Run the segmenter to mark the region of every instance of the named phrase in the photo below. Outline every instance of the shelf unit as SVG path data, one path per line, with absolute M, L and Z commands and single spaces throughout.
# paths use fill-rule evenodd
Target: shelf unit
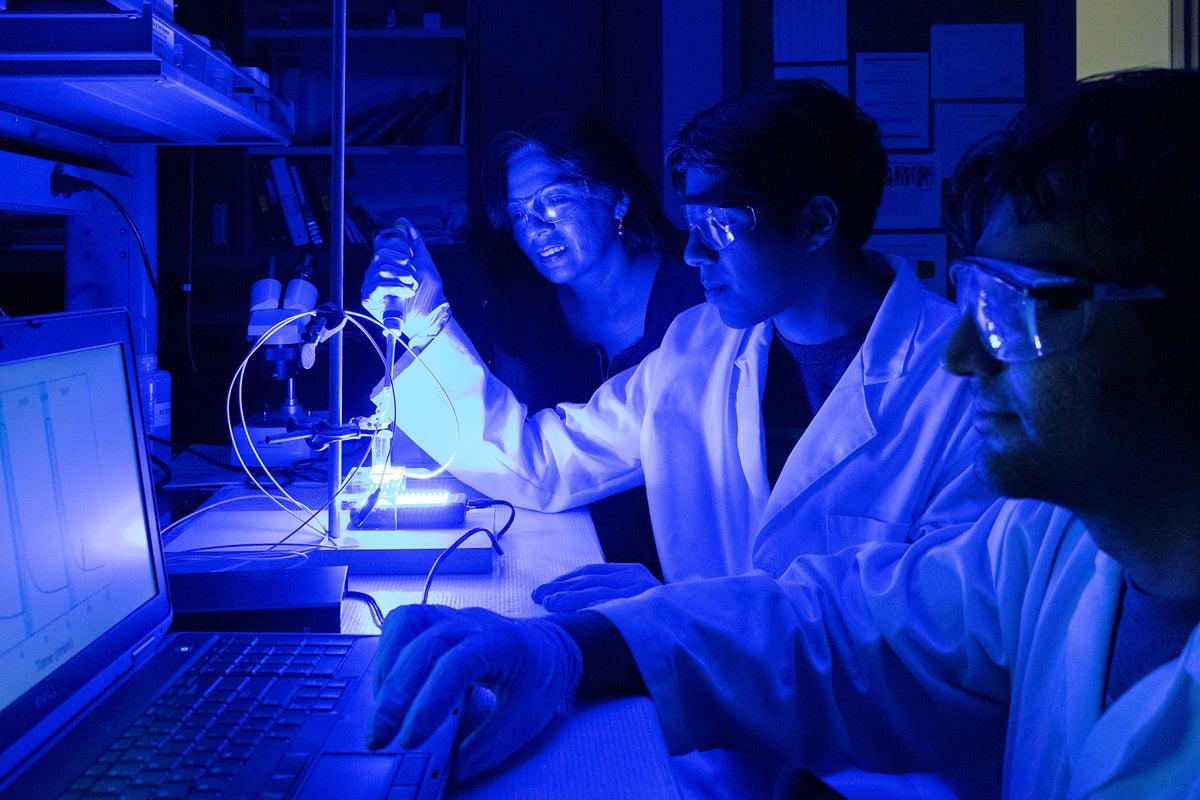
M 346 129 L 344 149 L 348 214 L 358 217 L 356 228 L 381 229 L 403 215 L 419 227 L 430 244 L 460 244 L 465 240 L 470 168 L 471 36 L 468 25 L 424 27 L 401 23 L 389 28 L 385 5 L 377 3 L 371 16 L 350 20 L 345 42 Z M 293 101 L 296 126 L 291 147 L 251 147 L 246 151 L 250 158 L 284 157 L 293 162 L 307 161 L 329 171 L 333 84 L 331 29 L 312 25 L 313 14 L 299 19 L 310 24 L 287 28 L 277 20 L 278 10 L 267 4 L 247 10 L 244 51 L 248 61 L 259 64 L 272 75 L 278 91 Z
M 321 299 L 358 311 L 361 276 L 372 255 L 370 242 L 333 241 L 330 218 L 315 204 L 323 243 L 299 245 L 266 234 L 256 183 L 262 161 L 281 157 L 300 166 L 302 174 L 316 166 L 335 184 L 335 167 L 343 166 L 348 204 L 365 207 L 373 226 L 383 227 L 403 215 L 419 225 L 438 265 L 458 318 L 470 317 L 478 305 L 478 261 L 464 240 L 467 203 L 477 158 L 477 3 L 473 0 L 442 3 L 444 26 L 426 30 L 419 15 L 405 12 L 404 1 L 363 0 L 351 4 L 342 29 L 339 11 L 324 0 L 263 1 L 226 11 L 200 3 L 175 15 L 185 26 L 226 36 L 236 61 L 256 66 L 270 75 L 273 91 L 290 104 L 295 128 L 289 143 L 253 143 L 241 148 L 160 149 L 163 225 L 190 235 L 164 239 L 165 286 L 189 284 L 190 312 L 179 300 L 167 301 L 171 319 L 190 313 L 188 351 L 178 339 L 169 340 L 163 357 L 174 378 L 176 394 L 198 410 L 222 406 L 227 379 L 246 350 L 246 305 L 251 285 L 272 264 L 282 280 L 309 256 Z M 297 379 L 297 395 L 306 408 L 325 410 L 341 418 L 373 412 L 368 393 L 380 374 L 371 344 L 353 331 L 320 348 L 316 365 Z M 415 143 L 334 141 L 335 91 L 344 80 L 344 116 L 348 123 L 376 104 L 454 83 L 457 112 L 440 120 L 443 137 L 431 142 L 428 132 Z M 219 442 L 224 435 L 223 420 L 206 413 L 191 413 L 186 435 L 192 441 Z M 247 406 L 257 410 L 256 401 L 278 401 L 273 386 L 255 380 Z M 443 220 L 450 211 L 463 217 L 453 233 Z M 205 354 L 197 372 L 187 368 L 191 352 Z M 343 386 L 344 401 L 324 396 L 335 385 Z M 399 11 L 395 27 L 387 27 L 390 5 Z
M 29 10 L 0 12 L 0 106 L 12 114 L 53 125 L 73 134 L 118 143 L 181 144 L 287 144 L 292 140 L 294 123 L 292 106 L 270 90 L 256 71 L 242 68 L 167 17 L 151 11 L 151 7 L 84 13 L 41 11 L 35 2 Z

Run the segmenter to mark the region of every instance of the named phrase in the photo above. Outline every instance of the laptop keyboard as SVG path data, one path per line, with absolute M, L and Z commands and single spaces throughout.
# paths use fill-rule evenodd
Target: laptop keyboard
M 258 774 L 252 784 L 267 783 L 253 794 L 261 798 L 283 798 L 301 773 L 310 754 L 293 750 L 291 740 L 313 717 L 314 712 L 331 712 L 352 681 L 333 677 L 351 647 L 335 638 L 277 639 L 269 637 L 227 637 L 208 651 L 155 702 L 84 772 L 63 797 L 70 798 L 112 797 L 129 798 L 212 798 L 243 794 L 248 787 L 243 780 L 248 769 Z M 418 783 L 425 765 L 405 761 L 398 784 Z

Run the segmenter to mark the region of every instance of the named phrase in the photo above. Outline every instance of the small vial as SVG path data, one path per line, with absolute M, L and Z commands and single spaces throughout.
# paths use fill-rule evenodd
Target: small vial
M 168 442 L 171 436 L 171 376 L 169 372 L 158 368 L 157 355 L 141 355 L 138 360 L 138 377 L 145 431 L 148 437 L 153 436 Z M 161 443 L 148 439 L 148 448 L 151 456 L 160 460 L 165 464 L 169 464 L 171 459 L 171 449 L 169 444 Z

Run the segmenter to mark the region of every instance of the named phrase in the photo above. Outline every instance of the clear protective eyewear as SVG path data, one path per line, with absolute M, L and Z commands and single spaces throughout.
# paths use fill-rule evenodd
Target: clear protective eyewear
M 950 268 L 950 278 L 957 288 L 958 309 L 973 318 L 983 345 L 995 359 L 1008 363 L 1028 362 L 1043 356 L 1067 350 L 1080 344 L 1091 331 L 1096 303 L 1163 298 L 1163 291 L 1155 286 L 1129 286 L 1111 283 L 1096 283 L 992 259 L 971 257 L 957 262 Z
M 592 195 L 585 182 L 564 182 L 549 185 L 531 197 L 525 200 L 515 199 L 510 200 L 507 207 L 507 213 L 510 226 L 514 228 L 529 224 L 531 217 L 545 224 L 553 225 L 573 215 Z
M 735 230 L 749 232 L 755 228 L 757 221 L 754 209 L 750 206 L 728 207 L 698 204 L 683 204 L 683 210 L 688 230 L 707 248 L 713 251 L 723 250 L 736 240 Z

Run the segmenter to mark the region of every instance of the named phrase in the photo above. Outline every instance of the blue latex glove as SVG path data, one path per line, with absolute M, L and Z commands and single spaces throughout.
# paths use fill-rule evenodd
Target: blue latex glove
M 538 619 L 513 620 L 484 609 L 453 609 L 439 606 L 413 605 L 392 610 L 384 622 L 374 676 L 376 706 L 366 734 L 368 747 L 381 748 L 398 735 L 403 746 L 413 747 L 428 739 L 472 685 L 482 685 L 495 693 L 496 707 L 461 741 L 455 776 L 464 781 L 502 762 L 540 734 L 572 697 L 582 675 L 582 655 L 577 645 L 560 626 Z
M 374 254 L 365 274 L 361 290 L 363 307 L 373 316 L 393 329 L 403 333 L 418 351 L 441 330 L 450 316 L 449 304 L 444 296 L 441 278 L 420 234 L 408 221 L 402 218 L 393 227 L 378 233 L 374 239 Z
M 636 563 L 602 563 L 583 566 L 536 588 L 531 597 L 549 611 L 578 611 L 608 600 L 635 596 L 660 583 L 644 565 Z

